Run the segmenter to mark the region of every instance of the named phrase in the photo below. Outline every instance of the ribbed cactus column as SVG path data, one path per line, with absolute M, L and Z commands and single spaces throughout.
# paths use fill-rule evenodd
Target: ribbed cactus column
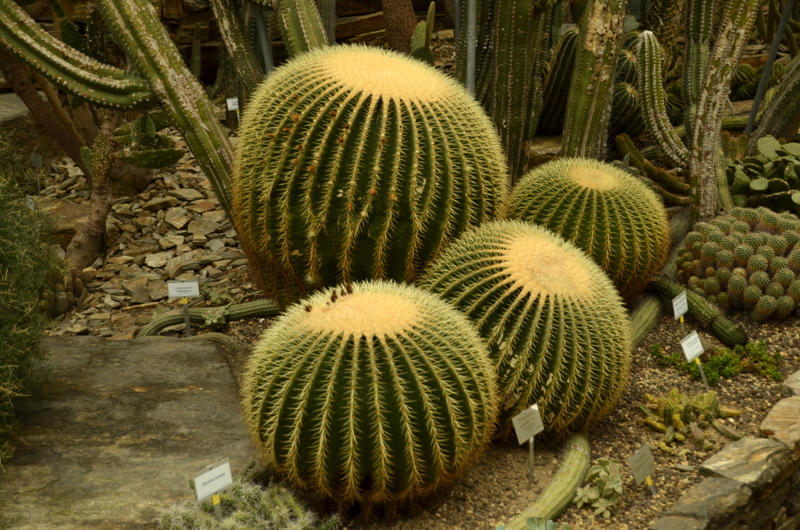
M 419 285 L 440 295 L 465 313 L 477 326 L 488 343 L 498 376 L 501 408 L 499 437 L 506 438 L 512 434 L 511 418 L 532 404 L 537 402 L 542 413 L 546 436 L 559 439 L 569 432 L 589 429 L 611 410 L 626 384 L 630 363 L 630 325 L 622 301 L 612 283 L 599 267 L 579 249 L 542 227 L 518 221 L 489 222 L 466 233 L 451 245 L 427 270 Z
M 635 177 L 610 164 L 590 159 L 561 159 L 540 166 L 528 173 L 514 190 L 507 213 L 508 217 L 541 225 L 560 235 L 586 252 L 609 276 L 624 297 L 628 297 L 641 291 L 666 261 L 670 246 L 670 230 L 666 211 L 659 197 Z
M 697 109 L 697 104 L 708 64 L 709 52 L 709 40 L 712 27 L 715 0 L 689 0 L 685 14 L 686 36 L 686 57 L 684 61 L 683 76 L 683 90 L 685 106 L 684 116 L 687 132 L 692 130 Z
M 303 296 L 307 290 L 358 279 L 385 278 L 410 282 L 445 243 L 469 227 L 497 217 L 506 184 L 506 171 L 497 135 L 480 107 L 456 81 L 413 59 L 374 48 L 341 46 L 312 50 L 275 71 L 257 91 L 243 119 L 238 146 L 234 187 L 235 216 L 242 241 L 258 251 L 265 270 L 261 280 L 265 292 L 285 305 Z
M 264 335 L 254 350 L 245 379 L 245 418 L 263 451 L 267 463 L 291 482 L 319 498 L 336 501 L 343 508 L 358 502 L 368 511 L 374 505 L 396 505 L 424 497 L 452 481 L 488 442 L 494 429 L 497 409 L 494 373 L 484 344 L 468 319 L 434 295 L 410 286 L 378 281 L 328 289 L 290 308 Z

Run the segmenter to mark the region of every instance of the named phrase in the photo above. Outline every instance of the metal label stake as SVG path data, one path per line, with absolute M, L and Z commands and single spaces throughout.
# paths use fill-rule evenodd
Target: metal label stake
M 534 436 L 544 429 L 538 406 L 535 404 L 511 419 L 512 420 L 520 445 L 527 441 L 529 444 L 529 458 L 528 481 L 528 488 L 532 486 L 534 479 Z

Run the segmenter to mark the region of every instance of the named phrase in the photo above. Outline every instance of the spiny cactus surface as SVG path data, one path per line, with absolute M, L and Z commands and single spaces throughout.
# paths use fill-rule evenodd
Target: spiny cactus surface
M 448 240 L 471 226 L 496 217 L 505 191 L 506 169 L 497 134 L 478 104 L 457 83 L 427 65 L 394 53 L 367 47 L 341 46 L 312 50 L 275 71 L 255 93 L 243 120 L 237 154 L 234 189 L 235 215 L 241 237 L 257 250 L 264 266 L 263 287 L 284 305 L 301 297 L 308 290 L 352 280 L 382 278 L 409 282 Z
M 535 223 L 547 227 L 585 251 L 606 271 L 623 296 L 629 296 L 641 290 L 667 259 L 670 243 L 669 224 L 665 209 L 658 196 L 633 176 L 621 169 L 605 163 L 588 159 L 561 159 L 541 166 L 528 173 L 517 187 L 511 198 L 508 217 Z
M 546 437 L 561 438 L 568 432 L 588 429 L 612 409 L 627 380 L 630 361 L 630 325 L 620 297 L 603 271 L 576 247 L 542 227 L 518 221 L 490 222 L 468 232 L 451 245 L 430 267 L 421 281 L 421 286 L 439 294 L 467 314 L 487 341 L 498 375 L 501 409 L 499 438 L 508 438 L 512 432 L 511 418 L 534 403 L 538 403 L 543 419 Z
M 783 319 L 790 315 L 800 303 L 800 281 L 795 279 L 800 273 L 800 219 L 790 213 L 777 213 L 762 207 L 757 209 L 735 208 L 731 214 L 718 217 L 707 223 L 696 223 L 694 231 L 688 233 L 678 257 L 678 279 L 695 292 L 724 309 L 748 310 L 752 320 Z
M 267 463 L 291 482 L 320 498 L 334 501 L 344 508 L 357 502 L 364 507 L 401 504 L 427 495 L 453 480 L 488 442 L 495 426 L 497 405 L 493 367 L 483 342 L 468 319 L 434 295 L 411 286 L 383 281 L 359 283 L 325 290 L 292 307 L 262 336 L 249 363 L 245 387 L 245 418 L 262 449 Z

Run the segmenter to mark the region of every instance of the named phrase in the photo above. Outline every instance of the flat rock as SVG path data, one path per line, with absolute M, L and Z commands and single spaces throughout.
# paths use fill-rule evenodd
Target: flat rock
M 202 199 L 195 202 L 188 206 L 187 210 L 201 214 L 215 209 L 216 205 L 211 201 L 206 199 Z
M 174 251 L 166 251 L 147 255 L 145 259 L 145 263 L 147 267 L 154 268 L 163 268 L 167 263 L 174 255 Z
M 90 212 L 90 208 L 88 204 L 81 204 L 69 200 L 52 197 L 36 197 L 35 201 L 37 208 L 55 219 L 53 238 L 56 243 L 65 248 L 79 229 L 87 223 Z
M 695 519 L 689 517 L 669 515 L 659 519 L 650 526 L 650 530 L 705 530 L 707 527 L 706 521 Z
M 146 287 L 148 282 L 148 278 L 144 276 L 138 277 L 120 281 L 122 287 L 125 291 L 127 295 L 131 295 L 138 289 L 142 287 Z
M 782 387 L 782 391 L 785 396 L 800 396 L 800 370 L 790 376 L 783 382 Z
M 166 281 L 160 280 L 151 282 L 148 286 L 148 293 L 152 301 L 157 301 L 165 299 L 168 297 L 168 287 Z
M 24 440 L 6 466 L 0 486 L 0 515 L 18 530 L 110 528 L 154 528 L 160 512 L 179 500 L 192 497 L 188 483 L 197 472 L 227 456 L 235 474 L 256 456 L 242 420 L 236 385 L 224 358 L 210 342 L 173 339 L 108 340 L 91 337 L 58 337 L 45 341 L 51 352 L 52 377 L 39 398 L 20 401 L 23 420 L 18 437 Z
M 167 193 L 172 196 L 180 199 L 184 201 L 191 201 L 203 199 L 205 198 L 203 194 L 195 189 L 189 188 L 178 188 L 180 189 L 170 190 Z
M 181 229 L 193 219 L 188 213 L 185 208 L 179 207 L 174 208 L 170 208 L 165 214 L 164 221 L 176 229 Z
M 742 518 L 752 494 L 750 488 L 736 479 L 708 477 L 690 489 L 670 508 L 663 514 L 667 516 L 677 516 L 703 522 L 705 526 L 687 526 L 691 528 L 718 529 L 727 529 Z M 661 527 L 652 527 L 662 529 Z
M 782 442 L 791 449 L 800 457 L 800 396 L 794 396 L 780 400 L 770 411 L 767 416 L 762 422 L 759 429 L 761 434 Z
M 142 206 L 143 209 L 151 212 L 155 212 L 179 205 L 180 201 L 174 197 L 168 197 L 158 196 L 148 201 L 144 204 Z
M 207 235 L 215 232 L 219 230 L 219 224 L 201 220 L 199 221 L 194 221 L 190 222 L 187 229 L 189 233 L 193 234 L 198 234 Z
M 766 487 L 781 480 L 779 477 L 787 477 L 796 469 L 797 465 L 791 451 L 781 442 L 762 438 L 746 437 L 726 446 L 719 452 L 708 459 L 698 468 L 701 475 L 733 479 L 746 485 L 755 492 L 760 492 Z

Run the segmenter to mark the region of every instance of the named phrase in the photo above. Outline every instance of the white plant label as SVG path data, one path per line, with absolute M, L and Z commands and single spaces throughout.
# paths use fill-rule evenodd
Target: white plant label
M 628 462 L 637 484 L 641 484 L 643 482 L 656 471 L 656 464 L 649 446 L 645 444 L 640 448 L 629 458 Z
M 682 316 L 688 312 L 688 303 L 687 298 L 686 291 L 682 291 L 681 293 L 672 300 L 673 305 L 674 317 L 676 321 Z
M 529 408 L 512 418 L 513 423 L 519 443 L 522 444 L 528 441 L 544 429 L 538 405 L 534 404 Z
M 681 340 L 681 345 L 687 361 L 691 362 L 698 357 L 705 351 L 696 330 Z
M 233 484 L 233 478 L 230 466 L 229 460 L 226 459 L 209 467 L 205 470 L 197 474 L 194 478 L 195 489 L 198 501 L 201 501 L 228 487 Z
M 226 99 L 227 109 L 229 111 L 234 111 L 239 109 L 239 100 L 236 96 L 232 98 L 228 98 Z
M 198 297 L 200 296 L 199 287 L 199 282 L 196 280 L 192 280 L 188 281 L 171 281 L 167 282 L 168 288 L 168 294 L 169 298 L 183 298 Z

